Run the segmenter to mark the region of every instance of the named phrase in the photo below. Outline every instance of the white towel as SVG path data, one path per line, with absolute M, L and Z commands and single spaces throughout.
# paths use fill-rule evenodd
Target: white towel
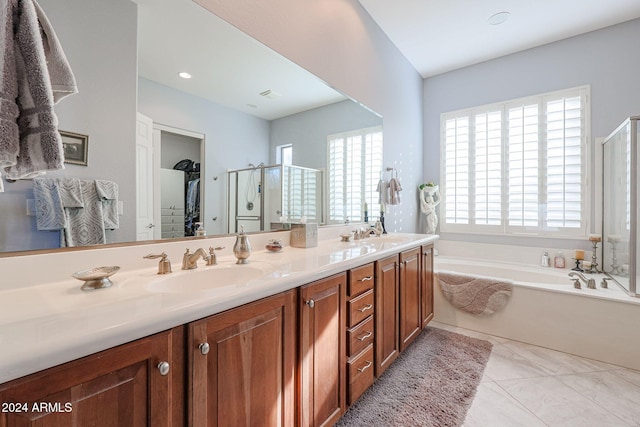
M 119 228 L 118 201 L 118 186 L 115 182 L 107 180 L 95 180 L 96 190 L 99 199 L 101 200 L 103 213 L 104 227 L 111 230 Z
M 56 179 L 42 178 L 35 178 L 33 181 L 33 188 L 35 201 L 36 217 L 36 225 L 38 230 L 43 231 L 63 230 L 66 226 L 66 221 L 64 209 L 59 190 L 58 182 Z
M 385 205 L 389 204 L 389 182 L 384 180 L 380 179 L 378 184 L 376 190 L 379 194 L 379 200 L 378 200 L 381 205 Z

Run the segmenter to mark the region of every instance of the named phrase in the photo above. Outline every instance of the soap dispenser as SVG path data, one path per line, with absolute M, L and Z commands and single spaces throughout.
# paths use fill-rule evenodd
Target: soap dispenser
M 544 253 L 541 258 L 541 266 L 544 267 L 550 267 L 550 258 L 548 252 L 544 252 Z
M 565 268 L 566 262 L 565 258 L 562 251 L 558 251 L 555 256 L 554 259 L 554 267 L 557 268 Z
M 237 236 L 236 241 L 233 248 L 233 252 L 237 260 L 236 264 L 248 264 L 247 258 L 251 255 L 251 246 L 248 237 L 244 231 L 244 227 L 241 225 L 241 232 Z

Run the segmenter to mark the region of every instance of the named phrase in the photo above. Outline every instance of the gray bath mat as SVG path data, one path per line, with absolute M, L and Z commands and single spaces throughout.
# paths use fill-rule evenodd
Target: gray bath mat
M 344 427 L 363 426 L 406 427 L 411 426 L 438 427 L 461 426 L 473 399 L 492 349 L 492 343 L 428 326 L 415 341 L 360 398 L 335 425 Z

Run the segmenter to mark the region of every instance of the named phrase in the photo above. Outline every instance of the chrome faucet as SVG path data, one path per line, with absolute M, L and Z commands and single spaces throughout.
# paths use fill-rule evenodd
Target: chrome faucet
M 587 279 L 584 275 L 578 272 L 571 272 L 568 274 L 570 278 L 575 278 L 574 281 L 574 287 L 577 289 L 581 289 L 579 279 L 583 281 L 587 286 L 587 288 L 591 289 L 595 289 L 596 288 L 596 284 L 595 279 L 591 278 Z
M 182 270 L 188 270 L 197 268 L 197 261 L 200 256 L 204 261 L 209 261 L 209 256 L 204 249 L 198 248 L 194 253 L 190 253 L 188 248 L 183 256 Z

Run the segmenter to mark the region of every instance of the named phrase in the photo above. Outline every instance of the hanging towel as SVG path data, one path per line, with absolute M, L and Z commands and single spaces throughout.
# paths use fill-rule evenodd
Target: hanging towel
M 119 228 L 118 201 L 118 186 L 115 182 L 107 180 L 95 180 L 96 190 L 98 197 L 101 201 L 102 205 L 104 224 L 104 228 L 111 230 Z
M 84 208 L 84 203 L 81 180 L 75 178 L 60 178 L 58 181 L 63 208 Z
M 0 80 L 0 168 L 9 179 L 31 178 L 42 174 L 49 170 L 63 169 L 64 156 L 62 142 L 57 127 L 58 121 L 53 108 L 55 100 L 61 99 L 67 94 L 74 93 L 75 80 L 68 80 L 72 74 L 49 23 L 41 9 L 31 0 L 5 0 L 1 8 L 0 15 L 0 44 L 2 60 Z M 55 74 L 56 96 L 53 91 L 50 71 Z M 44 22 L 41 28 L 39 18 Z
M 40 24 L 42 41 L 53 94 L 54 103 L 58 103 L 61 99 L 78 92 L 75 78 L 65 54 L 52 26 L 39 4 L 34 0 L 33 1 L 38 19 Z
M 61 239 L 61 246 L 65 247 L 94 245 L 99 244 L 106 243 L 106 239 L 102 201 L 97 194 L 95 181 L 91 180 L 81 180 L 81 191 L 84 208 L 71 208 L 65 207 L 65 213 L 67 224 Z
M 379 194 L 379 204 L 384 205 L 382 204 L 386 205 L 389 204 L 389 182 L 382 179 L 380 179 L 378 184 L 376 190 Z
M 63 230 L 66 226 L 65 214 L 59 190 L 58 182 L 56 179 L 42 178 L 35 178 L 33 181 L 33 188 L 35 201 L 36 219 L 36 225 L 38 230 L 43 231 Z
M 389 182 L 389 193 L 390 195 L 389 200 L 389 204 L 392 205 L 396 205 L 400 204 L 400 191 L 402 191 L 402 188 L 398 179 L 396 178 L 392 178 Z

